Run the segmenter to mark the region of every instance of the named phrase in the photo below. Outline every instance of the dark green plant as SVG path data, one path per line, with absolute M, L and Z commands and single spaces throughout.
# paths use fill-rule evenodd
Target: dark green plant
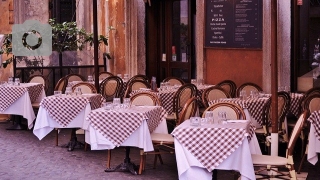
M 56 23 L 54 19 L 49 19 L 49 23 L 52 27 L 52 50 L 61 53 L 65 51 L 81 51 L 88 42 L 90 46 L 93 46 L 93 34 L 88 32 L 84 29 L 78 29 L 76 22 L 70 22 Z M 12 53 L 12 34 L 6 34 L 2 47 L 0 47 L 0 55 L 4 54 L 8 55 Z M 99 48 L 102 43 L 108 47 L 108 38 L 100 34 L 98 41 L 99 41 Z M 13 60 L 13 56 L 2 62 L 3 67 L 6 68 L 8 64 L 10 64 Z M 107 52 L 107 56 L 110 60 L 111 58 Z M 27 61 L 30 63 L 34 65 L 35 63 Z

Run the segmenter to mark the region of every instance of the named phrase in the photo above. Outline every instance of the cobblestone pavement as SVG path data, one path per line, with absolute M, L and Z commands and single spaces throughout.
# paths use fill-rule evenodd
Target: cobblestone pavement
M 165 180 L 178 179 L 177 169 L 174 155 L 162 155 L 165 164 L 158 164 L 156 169 L 153 169 L 153 156 L 147 156 L 146 171 L 141 175 L 133 175 L 128 172 L 114 172 L 108 173 L 104 172 L 106 165 L 107 150 L 95 151 L 88 151 L 86 152 L 82 149 L 76 149 L 69 153 L 66 148 L 55 146 L 55 130 L 40 141 L 33 134 L 31 130 L 5 130 L 12 125 L 12 122 L 2 122 L 0 125 L 0 180 L 27 180 L 58 179 L 79 180 L 86 179 L 95 180 L 106 179 L 110 180 L 117 179 L 126 179 L 130 180 L 139 179 L 161 179 Z M 112 153 L 111 167 L 113 167 L 122 162 L 124 157 L 125 153 L 123 148 L 116 148 Z M 303 171 L 309 171 L 308 179 L 320 179 L 319 165 L 313 166 L 306 162 Z M 63 129 L 59 135 L 59 145 L 65 144 L 69 141 L 71 130 L 67 129 Z M 218 171 L 218 179 L 229 180 L 233 179 L 233 173 L 230 171 Z M 139 162 L 139 148 L 131 148 L 131 161 L 138 165 Z M 78 140 L 83 142 L 83 135 L 78 135 Z

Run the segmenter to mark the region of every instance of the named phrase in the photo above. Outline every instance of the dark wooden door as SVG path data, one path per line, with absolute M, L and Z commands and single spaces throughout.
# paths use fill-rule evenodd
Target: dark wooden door
M 152 1 L 152 7 L 147 7 L 146 11 L 147 39 L 146 37 L 147 45 L 147 74 L 150 76 L 156 76 L 158 80 L 162 81 L 165 78 L 171 76 L 178 77 L 187 82 L 190 82 L 192 70 L 191 65 L 194 61 L 193 29 L 193 12 L 192 6 L 195 6 L 195 0 L 164 0 L 158 1 Z

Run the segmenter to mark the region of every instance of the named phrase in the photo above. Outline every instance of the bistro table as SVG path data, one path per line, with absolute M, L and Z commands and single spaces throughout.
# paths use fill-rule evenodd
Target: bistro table
M 115 168 L 107 169 L 106 172 L 115 171 L 119 169 L 124 170 L 129 170 L 132 174 L 137 174 L 137 169 L 134 164 L 130 162 L 129 153 L 129 147 L 138 147 L 147 152 L 154 150 L 150 133 L 154 132 L 161 133 L 168 133 L 165 117 L 166 118 L 167 112 L 160 106 L 132 106 L 126 109 L 121 108 L 117 109 L 106 110 L 102 108 L 92 111 L 87 118 L 87 122 L 84 126 L 85 131 L 86 143 L 90 144 L 92 150 L 113 149 L 120 146 L 126 146 L 126 157 L 123 163 Z
M 260 148 L 254 132 L 254 127 L 250 121 L 246 120 L 235 120 L 226 124 L 215 124 L 203 125 L 195 127 L 190 125 L 190 121 L 188 119 L 180 125 L 171 133 L 174 137 L 176 161 L 177 161 L 179 179 L 199 179 L 203 180 L 212 178 L 212 171 L 216 169 L 231 170 L 239 171 L 243 179 L 255 179 L 255 175 L 252 161 L 251 154 L 261 154 Z
M 162 105 L 169 115 L 173 113 L 173 97 L 175 93 L 178 89 L 180 87 L 176 86 L 173 86 L 168 89 L 163 90 L 159 88 L 157 92 L 150 91 L 145 89 L 145 88 L 138 90 L 136 90 L 130 93 L 130 96 L 132 96 L 137 93 L 142 92 L 149 92 L 153 93 L 159 97 L 159 101 L 160 99 Z M 202 99 L 201 101 L 202 95 L 202 93 L 208 88 L 213 86 L 215 85 L 198 85 L 197 88 L 197 97 L 200 107 L 202 104 Z
M 53 96 L 49 96 L 45 98 L 41 101 L 40 106 L 35 125 L 33 132 L 38 138 L 40 140 L 44 138 L 48 134 L 55 128 L 82 128 L 84 121 L 86 117 L 93 109 L 100 108 L 103 98 L 100 94 L 83 94 L 81 95 L 67 95 Z M 75 147 L 68 147 L 70 152 Z M 73 133 L 73 138 L 75 138 L 75 130 Z M 72 141 L 76 141 L 76 139 L 72 139 Z
M 308 156 L 307 158 L 310 163 L 314 165 L 316 164 L 318 160 L 318 156 L 317 153 L 320 153 L 320 110 L 318 111 L 316 111 L 312 112 L 312 113 L 307 120 L 310 122 L 309 142 L 308 145 Z
M 33 126 L 33 122 L 35 118 L 35 114 L 33 109 L 32 107 L 32 103 L 37 102 L 39 102 L 46 96 L 45 93 L 43 85 L 39 83 L 22 83 L 18 86 L 14 85 L 4 85 L 0 86 L 0 114 L 5 114 L 20 115 L 26 119 L 27 119 L 28 123 L 28 127 L 30 130 Z M 15 126 L 8 129 L 25 129 L 20 122 L 20 118 L 18 118 L 18 122 L 14 125 Z

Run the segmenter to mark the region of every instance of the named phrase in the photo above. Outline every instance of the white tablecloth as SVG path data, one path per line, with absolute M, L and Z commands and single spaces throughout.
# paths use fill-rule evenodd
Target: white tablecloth
M 308 153 L 307 158 L 310 163 L 314 165 L 317 163 L 318 159 L 318 154 L 316 153 L 320 153 L 320 143 L 319 139 L 315 136 L 315 128 L 313 124 L 311 122 L 309 136 Z
M 30 130 L 33 126 L 33 121 L 34 121 L 36 117 L 35 116 L 34 110 L 33 110 L 30 98 L 29 93 L 27 90 L 22 96 L 13 103 L 5 110 L 0 114 L 5 114 L 20 115 L 24 117 L 24 118 L 28 120 L 28 127 Z M 41 93 L 35 102 L 41 102 L 42 99 L 46 96 L 43 88 L 41 92 Z M 24 84 L 24 86 L 29 86 L 27 85 L 32 83 L 26 83 L 28 84 Z
M 222 170 L 234 170 L 239 171 L 241 175 L 241 179 L 255 179 L 254 169 L 252 163 L 251 154 L 262 154 L 255 134 L 253 134 L 250 144 L 245 137 L 241 146 L 235 151 L 216 168 Z M 178 170 L 179 179 L 182 180 L 201 179 L 201 180 L 212 179 L 212 172 L 208 172 L 208 171 L 190 152 L 175 139 L 175 152 Z

